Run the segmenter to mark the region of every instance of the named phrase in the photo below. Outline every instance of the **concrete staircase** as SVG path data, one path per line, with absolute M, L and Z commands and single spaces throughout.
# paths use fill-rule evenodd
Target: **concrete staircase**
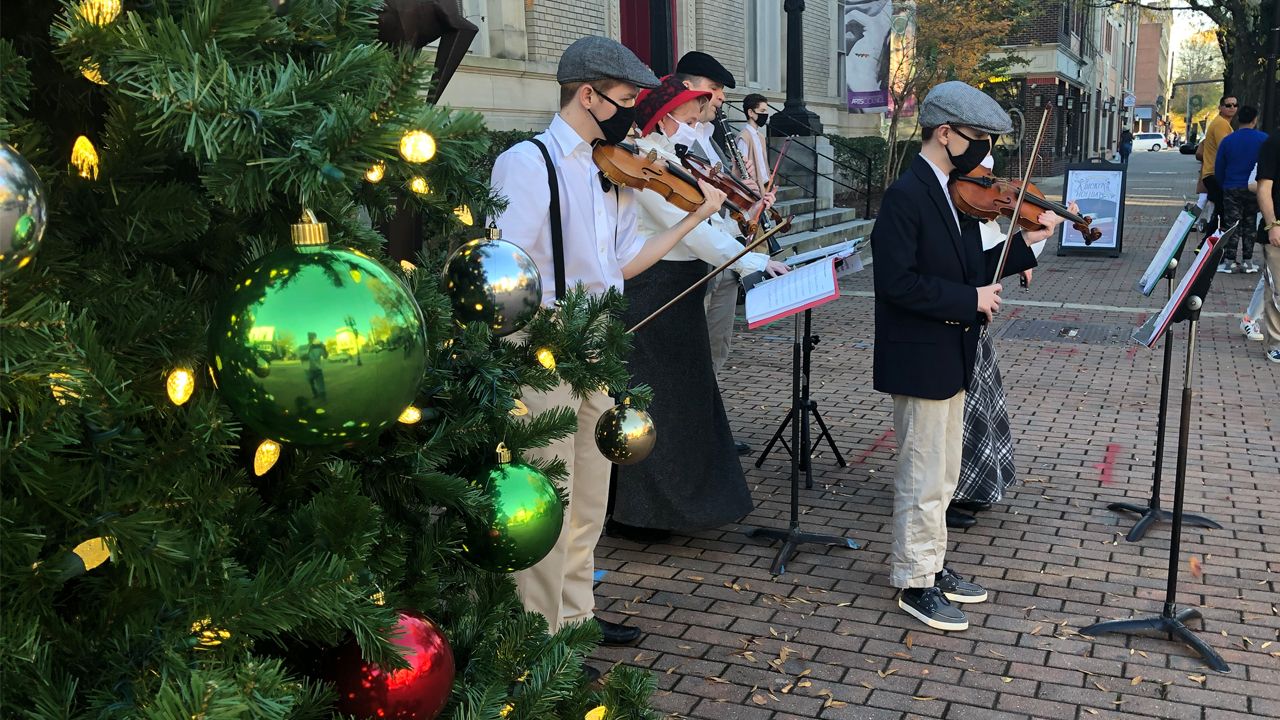
M 792 254 L 804 252 L 869 235 L 875 221 L 868 219 L 859 219 L 856 209 L 839 207 L 829 208 L 819 207 L 815 215 L 813 211 L 815 202 L 810 193 L 796 186 L 786 186 L 779 188 L 775 207 L 784 215 L 794 215 L 790 231 L 778 239 L 783 251 L 774 257 L 780 260 Z

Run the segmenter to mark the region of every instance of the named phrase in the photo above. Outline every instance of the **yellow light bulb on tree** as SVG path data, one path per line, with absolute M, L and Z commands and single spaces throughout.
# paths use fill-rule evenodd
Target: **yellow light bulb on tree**
M 537 350 L 535 354 L 536 359 L 542 366 L 548 370 L 554 370 L 556 366 L 556 360 L 554 355 L 550 349 L 544 347 Z
M 194 391 L 195 377 L 193 371 L 186 367 L 178 367 L 171 371 L 166 379 L 166 390 L 171 403 L 180 406 L 189 400 Z
M 405 132 L 400 141 L 399 150 L 404 159 L 413 163 L 423 163 L 432 159 L 436 153 L 436 142 L 430 134 L 420 130 Z
M 415 194 L 424 195 L 430 194 L 430 187 L 424 178 L 420 176 L 416 176 L 411 179 L 409 187 Z
M 109 24 L 117 18 L 122 10 L 122 0 L 86 0 L 77 7 L 78 14 L 87 21 L 95 25 L 102 26 Z
M 470 209 L 467 205 L 463 205 L 454 209 L 454 213 L 461 223 L 468 226 L 471 226 L 475 223 Z
M 99 157 L 96 149 L 91 141 L 86 136 L 81 135 L 76 140 L 73 146 L 70 162 L 75 166 L 81 178 L 97 180 L 99 165 Z
M 106 85 L 107 83 L 101 75 L 100 67 L 97 63 L 87 62 L 81 65 L 80 70 L 82 76 L 94 83 L 101 85 Z
M 382 161 L 378 161 L 371 166 L 365 173 L 365 179 L 369 182 L 375 184 L 381 181 L 385 174 L 385 165 Z
M 269 439 L 261 442 L 258 446 L 255 451 L 253 462 L 253 469 L 255 476 L 262 476 L 272 468 L 279 459 L 282 449 L 281 444 Z
M 594 708 L 586 713 L 584 720 L 604 720 L 607 715 L 607 707 L 602 705 Z
M 422 418 L 422 411 L 414 405 L 408 405 L 398 418 L 398 421 L 403 424 L 410 425 L 418 423 Z
M 70 374 L 62 372 L 49 373 L 48 379 L 50 384 L 50 391 L 55 400 L 61 405 L 66 405 L 70 399 L 77 399 L 81 396 L 69 388 L 75 384 L 75 380 Z

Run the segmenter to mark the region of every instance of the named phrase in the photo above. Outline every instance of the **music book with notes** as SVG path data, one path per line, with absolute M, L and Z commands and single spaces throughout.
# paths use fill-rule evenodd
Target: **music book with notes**
M 755 329 L 775 321 L 824 304 L 839 297 L 836 267 L 837 257 L 830 256 L 795 269 L 784 275 L 758 283 L 746 293 L 746 317 L 749 329 Z

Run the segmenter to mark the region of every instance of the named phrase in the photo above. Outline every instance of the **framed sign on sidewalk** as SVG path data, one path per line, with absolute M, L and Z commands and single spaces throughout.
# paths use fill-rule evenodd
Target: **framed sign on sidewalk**
M 1058 254 L 1119 256 L 1122 248 L 1123 218 L 1127 168 L 1125 164 L 1099 161 L 1095 162 L 1070 165 L 1065 169 L 1063 203 L 1076 202 L 1082 215 L 1092 218 L 1092 226 L 1103 232 L 1099 239 L 1087 245 L 1079 232 L 1073 232 L 1069 223 L 1063 223 L 1058 229 Z

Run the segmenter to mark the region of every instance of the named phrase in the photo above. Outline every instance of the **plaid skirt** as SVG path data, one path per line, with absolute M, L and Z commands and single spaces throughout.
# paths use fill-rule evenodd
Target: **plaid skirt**
M 988 334 L 983 332 L 979 341 L 973 378 L 965 399 L 963 429 L 963 451 L 960 478 L 953 499 L 965 501 L 995 503 L 1000 501 L 1005 490 L 1015 481 L 1016 471 L 1013 460 L 1013 445 L 1005 394 L 996 361 L 995 351 Z

